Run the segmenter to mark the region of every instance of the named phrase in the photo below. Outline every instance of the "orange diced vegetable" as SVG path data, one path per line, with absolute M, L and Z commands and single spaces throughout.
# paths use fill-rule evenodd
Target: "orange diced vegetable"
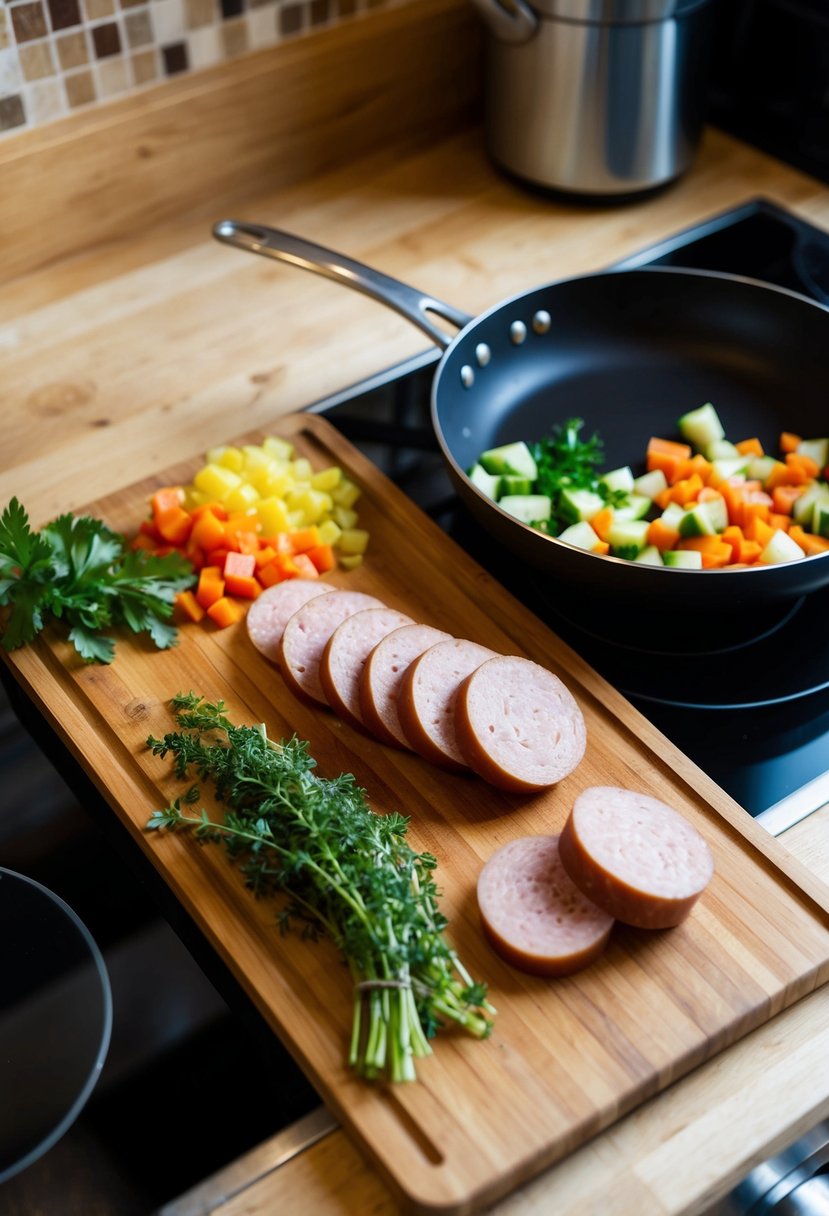
M 651 437 L 647 447 L 646 459 L 648 472 L 659 468 L 664 472 L 667 480 L 670 484 L 680 463 L 691 458 L 692 452 L 690 445 L 662 439 L 657 437 Z
M 758 517 L 754 517 L 744 525 L 744 533 L 747 539 L 757 541 L 763 549 L 774 534 L 776 530 L 769 525 L 766 521 Z
M 776 485 L 772 491 L 772 498 L 774 511 L 779 514 L 791 515 L 794 502 L 803 492 L 803 487 L 799 486 L 785 485 Z
M 221 570 L 218 566 L 206 566 L 200 571 L 198 584 L 195 594 L 199 604 L 206 609 L 223 597 L 225 588 Z
M 804 453 L 796 452 L 786 454 L 785 461 L 787 466 L 798 471 L 798 473 L 805 477 L 805 481 L 812 480 L 817 477 L 820 471 L 818 463 L 810 456 Z
M 610 545 L 608 541 L 599 540 L 590 551 L 595 554 L 602 555 L 608 554 L 610 550 Z
M 175 508 L 180 508 L 183 500 L 183 490 L 179 487 L 166 487 L 156 491 L 152 496 L 150 502 L 153 515 L 156 518 Z
M 207 614 L 215 624 L 221 628 L 228 627 L 242 618 L 245 613 L 245 607 L 234 600 L 223 596 L 218 599 L 208 607 Z
M 307 553 L 298 553 L 291 559 L 297 572 L 297 576 L 301 578 L 318 578 L 320 573 L 316 566 Z
M 670 500 L 684 506 L 691 502 L 695 501 L 703 486 L 703 481 L 698 473 L 694 473 L 689 477 L 675 482 L 670 489 Z
M 188 590 L 184 590 L 177 593 L 175 597 L 175 605 L 182 615 L 195 622 L 202 620 L 205 614 L 205 609 L 200 605 L 192 591 Z
M 336 556 L 333 547 L 329 544 L 318 544 L 307 551 L 307 556 L 312 562 L 319 573 L 326 573 L 336 567 Z
M 232 574 L 228 574 L 225 579 L 225 589 L 227 594 L 250 600 L 256 599 L 262 590 L 261 584 L 255 577 Z
M 293 554 L 298 554 L 306 551 L 314 547 L 319 544 L 319 528 L 315 525 L 311 525 L 305 528 L 292 530 L 288 535 Z
M 249 578 L 253 576 L 256 565 L 255 556 L 251 554 L 231 551 L 226 556 L 223 567 L 223 574 L 226 580 L 229 576 Z
M 609 528 L 612 526 L 614 515 L 613 511 L 611 507 L 605 507 L 590 519 L 590 525 L 602 541 L 606 541 Z
M 735 446 L 741 455 L 755 455 L 759 457 L 765 456 L 764 449 L 758 438 L 754 437 L 738 442 Z
M 806 532 L 800 525 L 792 524 L 789 530 L 789 534 L 808 556 L 829 551 L 829 539 Z
M 157 529 L 162 538 L 175 546 L 183 544 L 189 537 L 192 527 L 192 519 L 188 512 L 179 506 L 174 506 L 165 510 L 157 512 L 154 517 Z
M 647 543 L 657 548 L 662 552 L 675 548 L 679 538 L 679 532 L 667 526 L 662 519 L 658 518 L 650 523 L 647 534 Z
M 212 509 L 204 509 L 197 517 L 194 513 L 194 523 L 190 539 L 201 548 L 208 551 L 217 549 L 225 544 L 226 536 L 224 523 Z
M 779 440 L 779 448 L 785 454 L 795 452 L 802 441 L 802 437 L 796 434 L 788 432 L 781 432 Z

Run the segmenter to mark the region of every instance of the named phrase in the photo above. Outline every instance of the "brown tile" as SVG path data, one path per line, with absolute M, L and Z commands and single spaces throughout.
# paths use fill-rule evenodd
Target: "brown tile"
M 59 63 L 62 69 L 69 69 L 81 66 L 88 62 L 89 58 L 85 35 L 82 29 L 74 32 L 58 37 L 56 43 Z
M 91 32 L 96 59 L 102 59 L 120 53 L 121 49 L 121 42 L 119 30 L 117 24 L 112 22 L 92 27 Z
M 28 43 L 19 48 L 18 55 L 21 69 L 25 80 L 30 81 L 41 79 L 55 74 L 55 66 L 49 42 Z
M 146 0 L 120 0 L 120 6 L 122 10 L 125 10 L 141 6 L 145 4 Z
M 0 50 L 4 49 L 8 47 L 11 39 L 8 15 L 8 9 L 4 7 L 0 7 Z
M 131 59 L 133 80 L 136 85 L 140 85 L 156 79 L 158 75 L 158 68 L 155 49 L 136 53 Z
M 184 42 L 176 42 L 162 47 L 162 57 L 165 74 L 171 75 L 186 71 L 189 65 L 187 46 Z
M 280 33 L 284 35 L 290 35 L 298 32 L 302 29 L 303 21 L 302 4 L 289 4 L 280 8 L 279 13 L 279 25 Z
M 349 17 L 355 14 L 357 10 L 357 5 L 356 0 L 338 0 L 338 12 L 340 17 Z
M 35 2 L 16 5 L 10 8 L 16 41 L 21 43 L 45 36 L 48 32 L 43 5 L 39 0 Z
M 217 18 L 216 6 L 213 0 L 185 0 L 185 29 L 195 29 L 212 24 Z
M 26 118 L 22 97 L 18 95 L 13 95 L 0 98 L 0 131 L 8 130 L 25 124 Z
M 84 0 L 84 5 L 87 21 L 95 21 L 102 20 L 113 15 L 115 11 L 115 0 Z
M 49 13 L 53 30 L 57 31 L 81 24 L 81 14 L 78 0 L 48 0 Z
M 224 21 L 221 27 L 221 39 L 225 57 L 231 58 L 244 52 L 249 48 L 248 32 L 245 19 L 243 18 L 238 20 Z
M 149 10 L 144 9 L 139 11 L 130 12 L 125 15 L 124 22 L 128 47 L 133 49 L 152 44 L 153 38 Z
M 95 86 L 91 71 L 87 70 L 65 76 L 65 86 L 67 97 L 70 107 L 74 108 L 91 102 L 96 99 L 96 93 Z
M 326 23 L 330 17 L 330 9 L 329 0 L 311 0 L 310 9 L 310 21 L 312 26 L 318 26 Z

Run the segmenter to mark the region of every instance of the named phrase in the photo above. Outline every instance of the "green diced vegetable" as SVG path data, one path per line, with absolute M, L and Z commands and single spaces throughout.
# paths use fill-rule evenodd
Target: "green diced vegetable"
M 814 506 L 813 510 L 811 531 L 817 535 L 822 537 L 829 538 L 829 499 L 822 501 L 817 501 Z
M 633 549 L 637 554 L 643 550 L 647 543 L 647 534 L 649 525 L 646 521 L 638 520 L 618 520 L 614 519 L 607 533 L 607 539 L 615 555 L 617 550 L 628 550 Z
M 758 480 L 765 483 L 771 474 L 773 469 L 781 462 L 771 456 L 753 457 L 746 470 L 747 477 L 753 480 Z
M 701 553 L 695 550 L 668 550 L 663 553 L 663 562 L 666 567 L 693 569 L 702 569 L 702 557 Z
M 704 456 L 710 461 L 722 459 L 738 459 L 740 456 L 740 452 L 734 444 L 725 439 L 718 439 L 709 444 L 703 452 Z
M 632 493 L 634 488 L 634 478 L 632 470 L 629 466 L 624 466 L 608 472 L 600 476 L 599 481 L 602 485 L 606 486 L 608 490 L 615 491 L 620 491 L 626 494 Z
M 563 489 L 559 497 L 559 512 L 562 518 L 571 522 L 588 521 L 605 507 L 605 502 L 601 495 L 591 490 L 585 489 Z
M 634 493 L 648 498 L 652 500 L 669 486 L 664 473 L 661 469 L 655 469 L 634 479 L 633 488 Z
M 534 480 L 527 477 L 514 474 L 505 474 L 500 477 L 500 483 L 498 489 L 498 497 L 532 494 L 534 486 Z
M 713 443 L 724 438 L 725 431 L 714 407 L 710 402 L 684 415 L 678 420 L 678 429 L 685 440 L 693 445 L 698 451 L 703 452 Z
M 614 518 L 619 520 L 642 519 L 650 510 L 653 504 L 651 499 L 645 495 L 631 494 L 620 505 L 613 507 Z
M 600 538 L 587 521 L 582 521 L 570 526 L 560 533 L 558 539 L 585 550 L 592 551 L 600 542 Z
M 642 551 L 635 556 L 634 560 L 639 563 L 660 566 L 664 565 L 660 551 L 656 546 L 648 545 Z
M 496 474 L 491 474 L 486 471 L 481 464 L 476 462 L 470 469 L 468 475 L 472 484 L 488 497 L 494 501 L 498 498 L 502 478 Z
M 796 560 L 805 556 L 803 549 L 786 533 L 781 530 L 777 530 L 765 546 L 759 560 L 768 564 L 776 564 Z
M 549 520 L 551 516 L 552 503 L 547 495 L 533 494 L 535 495 L 510 495 L 502 497 L 499 501 L 499 505 L 510 514 L 523 523 L 530 525 Z
M 725 502 L 721 497 L 694 504 L 684 509 L 682 516 L 679 521 L 678 530 L 681 537 L 688 537 L 714 535 L 724 530 L 728 525 L 728 516 Z
M 480 455 L 479 462 L 488 473 L 500 475 L 514 474 L 529 478 L 533 482 L 538 476 L 537 465 L 527 444 L 521 440 L 487 450 Z
M 826 468 L 829 463 L 829 438 L 823 437 L 821 438 L 801 440 L 796 449 L 798 453 L 811 457 L 817 464 L 820 469 Z

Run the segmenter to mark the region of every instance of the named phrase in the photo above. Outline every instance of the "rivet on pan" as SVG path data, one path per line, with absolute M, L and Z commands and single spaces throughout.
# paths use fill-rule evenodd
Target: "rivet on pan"
M 460 370 L 460 377 L 462 384 L 465 388 L 470 388 L 474 384 L 475 374 L 473 368 L 469 365 L 463 365 Z
M 510 337 L 513 344 L 518 345 L 522 344 L 525 340 L 527 336 L 527 326 L 521 321 L 514 321 L 510 327 Z
M 545 310 L 539 310 L 534 314 L 532 322 L 532 328 L 536 334 L 543 334 L 549 331 L 551 324 L 551 315 Z
M 475 355 L 479 366 L 484 367 L 489 364 L 491 357 L 491 351 L 489 347 L 486 343 L 479 343 L 475 349 Z

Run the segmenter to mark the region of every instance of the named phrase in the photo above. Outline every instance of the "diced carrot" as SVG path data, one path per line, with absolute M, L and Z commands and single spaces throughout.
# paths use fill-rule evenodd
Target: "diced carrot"
M 260 547 L 254 556 L 255 564 L 258 569 L 268 564 L 276 554 L 276 550 L 270 545 L 260 545 Z
M 781 432 L 779 440 L 779 448 L 784 454 L 795 452 L 797 448 L 802 441 L 802 437 L 796 434 L 788 432 Z
M 298 554 L 306 551 L 319 544 L 319 528 L 315 525 L 311 525 L 305 528 L 293 530 L 288 534 L 293 553 Z
M 152 495 L 150 500 L 152 512 L 155 518 L 175 508 L 181 508 L 183 499 L 183 490 L 179 487 L 166 487 L 158 490 Z
M 658 518 L 650 523 L 647 534 L 647 543 L 656 547 L 662 552 L 674 549 L 679 538 L 679 533 L 665 524 L 662 519 Z
M 316 566 L 307 553 L 298 553 L 291 559 L 297 572 L 297 576 L 301 578 L 319 578 L 320 573 Z
M 210 512 L 216 518 L 225 522 L 228 518 L 228 513 L 223 503 L 216 501 L 202 504 L 194 508 L 190 512 L 194 520 L 198 520 L 205 513 Z
M 744 532 L 746 539 L 756 541 L 764 548 L 775 532 L 775 529 L 770 526 L 766 521 L 758 517 L 753 517 L 744 525 Z
M 224 628 L 230 626 L 242 618 L 245 613 L 245 608 L 237 601 L 224 596 L 218 599 L 207 608 L 207 614 L 219 628 Z
M 193 515 L 194 521 L 191 537 L 195 544 L 207 551 L 214 550 L 224 545 L 226 537 L 224 522 L 211 509 L 205 509 L 197 516 Z
M 799 486 L 785 485 L 776 485 L 772 491 L 772 498 L 774 510 L 776 513 L 788 515 L 792 514 L 793 505 L 796 500 L 803 492 L 803 487 Z
M 777 461 L 772 467 L 764 482 L 764 485 L 771 493 L 777 486 L 797 484 L 801 474 L 793 472 L 792 468 L 782 461 Z
M 747 455 L 751 454 L 760 457 L 764 456 L 764 450 L 762 445 L 757 437 L 754 437 L 738 442 L 735 446 L 741 455 Z
M 818 476 L 820 469 L 818 463 L 811 457 L 804 453 L 795 452 L 786 454 L 785 461 L 787 466 L 800 472 L 805 476 L 806 480 L 812 480 Z
M 659 491 L 654 497 L 653 501 L 664 511 L 671 501 L 671 487 L 667 486 L 664 490 Z
M 188 590 L 184 590 L 177 593 L 175 597 L 175 603 L 176 607 L 182 615 L 195 622 L 201 621 L 205 614 L 205 610 L 198 602 L 192 591 Z
M 249 578 L 253 576 L 256 566 L 255 556 L 251 554 L 229 551 L 225 559 L 222 570 L 225 580 L 230 576 Z
M 682 480 L 687 480 L 695 474 L 699 475 L 703 483 L 707 483 L 711 475 L 712 465 L 702 454 L 698 453 L 696 455 L 678 463 L 673 475 L 667 479 L 672 485 Z
M 255 555 L 260 546 L 259 537 L 255 531 L 240 530 L 235 534 L 239 552 L 246 555 Z
M 336 567 L 337 561 L 335 552 L 332 545 L 328 544 L 318 544 L 307 551 L 307 556 L 313 563 L 319 573 L 327 573 Z
M 167 541 L 174 545 L 181 545 L 187 540 L 192 529 L 192 519 L 188 512 L 177 505 L 165 510 L 157 512 L 154 517 L 159 534 Z
M 227 594 L 240 597 L 240 598 L 253 600 L 261 593 L 262 587 L 254 576 L 244 576 L 231 573 L 226 575 L 225 582 L 225 589 Z
M 695 501 L 704 484 L 698 473 L 694 473 L 689 478 L 678 481 L 670 487 L 670 501 L 683 505 Z
M 198 573 L 207 563 L 206 552 L 193 542 L 192 534 L 185 547 L 184 555 Z
M 605 507 L 596 514 L 590 521 L 590 525 L 602 541 L 607 541 L 608 532 L 613 522 L 614 513 L 611 507 Z
M 719 535 L 691 537 L 682 539 L 677 543 L 680 549 L 697 551 L 701 554 L 703 568 L 719 568 L 732 562 L 733 554 L 731 545 L 722 541 Z
M 595 554 L 606 555 L 610 552 L 610 545 L 608 541 L 599 540 L 590 551 Z
M 829 551 L 829 539 L 805 531 L 800 525 L 792 524 L 789 530 L 789 535 L 803 550 L 809 556 Z
M 651 437 L 647 446 L 646 459 L 646 466 L 649 471 L 660 469 L 664 472 L 667 480 L 671 483 L 681 462 L 691 458 L 692 450 L 689 445 L 655 437 Z
M 729 524 L 720 535 L 720 539 L 731 546 L 732 552 L 732 562 L 738 562 L 742 561 L 741 553 L 742 547 L 745 543 L 745 537 L 743 533 L 742 528 L 734 524 Z
M 200 571 L 198 585 L 195 593 L 197 601 L 203 608 L 207 609 L 214 603 L 224 596 L 224 581 L 221 570 L 218 566 L 206 566 Z
M 281 553 L 277 553 L 273 559 L 258 570 L 258 578 L 263 587 L 268 587 L 287 579 L 299 577 L 299 572 L 291 555 Z
M 700 491 L 697 499 L 700 503 L 720 499 L 721 501 L 724 497 L 720 489 L 716 489 L 705 484 Z
M 748 495 L 742 505 L 742 517 L 741 521 L 743 528 L 747 530 L 752 520 L 757 519 L 768 522 L 771 512 L 770 503 L 757 498 L 753 495 Z
M 787 514 L 770 511 L 766 521 L 777 530 L 788 532 L 792 521 L 791 516 Z
M 131 550 L 141 550 L 153 553 L 157 547 L 158 543 L 154 538 L 144 532 L 140 531 L 130 543 Z
M 741 556 L 742 564 L 750 565 L 756 562 L 764 548 L 765 547 L 756 541 L 746 539 L 743 544 L 741 552 Z

